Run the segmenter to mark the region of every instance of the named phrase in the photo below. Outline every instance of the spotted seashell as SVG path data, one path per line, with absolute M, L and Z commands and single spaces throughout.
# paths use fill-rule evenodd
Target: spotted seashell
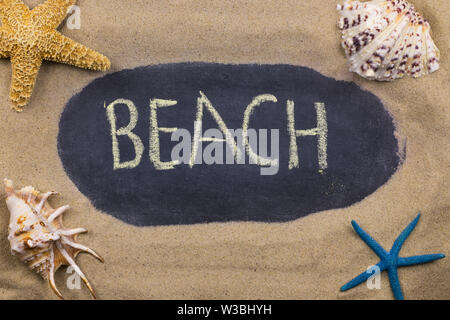
M 407 74 L 416 78 L 436 71 L 439 67 L 439 51 L 430 35 L 431 28 L 429 24 L 415 9 L 413 5 L 404 0 L 376 0 L 365 2 L 349 0 L 344 0 L 343 4 L 336 6 L 341 16 L 339 26 L 342 31 L 342 45 L 349 60 L 350 71 L 358 73 L 362 77 L 372 80 L 389 81 L 401 78 Z
M 49 192 L 42 194 L 33 187 L 27 187 L 15 192 L 12 181 L 5 179 L 6 201 L 10 214 L 10 219 L 8 240 L 10 241 L 11 253 L 17 256 L 33 270 L 42 276 L 49 284 L 58 297 L 63 298 L 55 284 L 54 275 L 58 268 L 64 265 L 71 266 L 84 282 L 95 299 L 95 294 L 93 289 L 86 277 L 74 261 L 79 252 L 88 252 L 102 262 L 102 258 L 92 250 L 76 242 L 76 235 L 87 232 L 84 228 L 70 229 L 65 229 L 62 222 L 62 214 L 69 209 L 69 206 L 64 206 L 54 210 L 46 200 L 56 192 Z

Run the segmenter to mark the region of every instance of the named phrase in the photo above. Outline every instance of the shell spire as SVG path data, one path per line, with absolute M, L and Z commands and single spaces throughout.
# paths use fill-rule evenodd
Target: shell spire
M 31 186 L 15 191 L 12 180 L 4 179 L 7 206 L 10 212 L 10 219 L 8 240 L 11 246 L 11 253 L 19 258 L 48 282 L 51 288 L 58 297 L 63 299 L 62 295 L 55 285 L 54 273 L 62 266 L 71 266 L 84 282 L 95 300 L 95 292 L 84 274 L 75 262 L 76 256 L 81 252 L 89 253 L 103 263 L 104 259 L 91 249 L 76 242 L 77 235 L 88 232 L 84 228 L 68 229 L 64 228 L 62 220 L 62 214 L 69 209 L 69 206 L 63 206 L 54 210 L 47 201 L 49 197 L 58 193 L 48 192 L 43 194 Z
M 349 60 L 350 71 L 358 73 L 362 77 L 372 80 L 385 81 L 391 81 L 409 75 L 415 78 L 431 73 L 439 69 L 439 62 L 440 52 L 430 35 L 431 29 L 430 24 L 415 10 L 414 6 L 405 0 L 375 0 L 364 2 L 349 0 L 345 0 L 337 8 L 340 15 L 339 27 L 342 31 L 342 45 Z

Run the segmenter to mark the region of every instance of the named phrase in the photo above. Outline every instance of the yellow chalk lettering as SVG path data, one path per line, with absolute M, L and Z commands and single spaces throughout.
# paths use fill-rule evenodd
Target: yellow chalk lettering
M 107 116 L 111 127 L 112 147 L 114 170 L 123 169 L 131 169 L 137 167 L 141 160 L 143 154 L 144 148 L 143 144 L 140 138 L 135 134 L 132 131 L 136 126 L 138 118 L 138 112 L 133 102 L 125 99 L 117 99 L 106 107 L 106 101 L 105 106 L 107 112 Z M 134 145 L 135 153 L 135 159 L 133 160 L 121 163 L 120 158 L 120 151 L 118 139 L 118 136 L 124 136 L 128 136 Z M 127 126 L 117 130 L 117 121 L 115 111 L 115 106 L 120 104 L 128 106 L 130 117 L 130 121 Z
M 179 161 L 177 160 L 166 162 L 161 161 L 160 156 L 160 139 L 159 132 L 170 133 L 176 132 L 179 128 L 173 128 L 159 127 L 158 124 L 157 109 L 160 108 L 173 106 L 177 104 L 177 101 L 169 100 L 156 99 L 152 99 L 150 102 L 150 146 L 149 153 L 150 159 L 154 166 L 156 170 L 170 170 L 175 168 L 175 166 L 179 164 Z
M 228 129 L 225 123 L 220 115 L 206 96 L 201 90 L 200 92 L 200 96 L 197 101 L 197 111 L 196 118 L 194 126 L 194 132 L 190 162 L 191 169 L 196 163 L 196 159 L 200 143 L 205 141 L 212 142 L 226 142 L 233 152 L 234 157 L 238 162 L 241 157 L 241 153 L 235 141 L 233 136 Z M 203 113 L 204 105 L 213 117 L 217 124 L 225 139 L 211 138 L 202 138 L 202 131 Z
M 261 106 L 262 103 L 267 102 L 272 102 L 276 103 L 278 99 L 274 96 L 269 94 L 265 94 L 255 97 L 247 107 L 244 113 L 243 128 L 243 138 L 244 148 L 250 159 L 251 163 L 257 164 L 261 166 L 278 166 L 278 159 L 270 159 L 260 156 L 256 153 L 254 151 L 251 147 L 249 142 L 248 133 L 250 121 L 250 118 L 255 108 Z
M 288 131 L 290 138 L 290 152 L 289 169 L 299 168 L 299 162 L 297 140 L 298 137 L 307 136 L 318 136 L 318 161 L 320 170 L 324 170 L 328 167 L 327 158 L 327 145 L 328 129 L 325 106 L 325 103 L 315 103 L 315 107 L 317 115 L 317 127 L 309 130 L 295 130 L 295 121 L 294 102 L 288 99 L 287 104 L 288 126 Z

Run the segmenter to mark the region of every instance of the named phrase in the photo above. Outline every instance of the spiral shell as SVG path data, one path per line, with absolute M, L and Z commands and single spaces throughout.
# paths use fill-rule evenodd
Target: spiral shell
M 430 35 L 431 28 L 429 24 L 415 9 L 413 5 L 404 0 L 375 0 L 367 2 L 362 2 L 350 0 L 344 0 L 343 4 L 336 6 L 341 16 L 338 27 L 342 30 L 342 45 L 349 60 L 350 71 L 358 73 L 362 77 L 372 80 L 387 81 L 403 78 L 406 74 L 416 78 L 433 72 L 439 69 L 439 51 Z
M 76 242 L 77 235 L 88 231 L 82 228 L 72 229 L 65 229 L 62 222 L 62 214 L 69 209 L 69 205 L 54 209 L 50 206 L 47 200 L 51 196 L 57 193 L 49 192 L 42 194 L 33 187 L 27 187 L 15 192 L 12 181 L 5 179 L 6 202 L 10 213 L 10 219 L 8 240 L 10 241 L 11 253 L 17 256 L 33 270 L 44 278 L 58 297 L 63 298 L 55 284 L 54 275 L 58 268 L 64 265 L 71 266 L 84 282 L 95 299 L 95 294 L 91 285 L 75 261 L 76 256 L 81 252 L 89 253 L 102 262 L 102 258 L 92 250 Z

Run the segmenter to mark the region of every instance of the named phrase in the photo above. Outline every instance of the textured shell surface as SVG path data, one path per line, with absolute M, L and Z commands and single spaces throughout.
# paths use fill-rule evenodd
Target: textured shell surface
M 415 10 L 414 6 L 405 0 L 376 0 L 365 2 L 345 0 L 342 4 L 337 5 L 337 9 L 340 14 L 339 27 L 342 31 L 342 45 L 349 60 L 350 71 L 355 72 L 361 76 L 370 80 L 391 81 L 409 75 L 415 78 L 431 73 L 439 69 L 439 50 L 436 46 L 430 34 L 431 30 L 430 24 Z
M 47 201 L 49 197 L 57 193 L 49 192 L 42 194 L 33 187 L 26 187 L 18 191 L 14 190 L 12 181 L 5 179 L 6 203 L 10 213 L 10 218 L 8 239 L 11 247 L 11 253 L 48 281 L 51 288 L 59 297 L 63 298 L 55 284 L 54 275 L 58 268 L 64 265 L 71 266 L 85 283 L 94 298 L 95 294 L 92 287 L 84 274 L 74 261 L 79 252 L 87 252 L 103 262 L 102 258 L 91 249 L 76 242 L 76 235 L 87 232 L 84 228 L 70 229 L 65 229 L 62 220 L 62 214 L 69 209 L 69 205 L 53 209 Z

